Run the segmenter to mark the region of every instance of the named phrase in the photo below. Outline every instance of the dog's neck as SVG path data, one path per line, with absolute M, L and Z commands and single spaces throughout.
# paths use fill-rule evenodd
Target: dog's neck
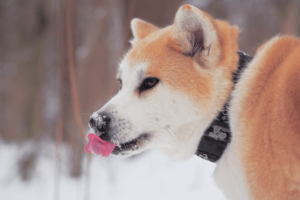
M 219 112 L 217 117 L 212 121 L 210 125 L 205 131 L 199 143 L 197 148 L 196 155 L 204 159 L 208 160 L 212 162 L 216 162 L 220 159 L 231 140 L 231 136 L 232 136 L 229 124 L 228 112 L 228 108 L 230 97 L 225 104 L 222 110 Z M 233 81 L 234 85 L 237 83 L 243 71 L 247 66 L 247 65 L 252 59 L 252 57 L 238 50 L 239 60 L 238 64 L 238 68 L 233 74 Z

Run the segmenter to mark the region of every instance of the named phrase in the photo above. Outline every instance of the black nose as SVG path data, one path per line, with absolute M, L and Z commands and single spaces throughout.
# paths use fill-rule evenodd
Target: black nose
M 103 113 L 97 113 L 92 115 L 89 121 L 89 126 L 96 131 L 100 132 L 102 134 L 106 134 L 109 126 L 109 124 L 111 120 L 109 116 L 107 114 Z
M 89 121 L 89 127 L 93 129 L 95 129 L 97 125 L 96 126 L 96 122 L 94 118 L 92 116 Z

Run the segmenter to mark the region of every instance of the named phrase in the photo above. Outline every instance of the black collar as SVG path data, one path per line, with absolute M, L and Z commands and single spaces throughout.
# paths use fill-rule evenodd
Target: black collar
M 216 162 L 220 159 L 224 152 L 228 144 L 230 143 L 232 134 L 229 125 L 229 119 L 227 115 L 230 98 L 225 104 L 222 110 L 218 114 L 218 116 L 214 119 L 210 125 L 205 131 L 200 141 L 197 149 L 196 154 L 202 158 L 208 160 L 212 162 Z M 238 68 L 233 74 L 233 81 L 235 85 L 237 83 L 242 73 L 247 66 L 247 65 L 252 59 L 252 57 L 238 50 L 239 60 L 238 64 Z

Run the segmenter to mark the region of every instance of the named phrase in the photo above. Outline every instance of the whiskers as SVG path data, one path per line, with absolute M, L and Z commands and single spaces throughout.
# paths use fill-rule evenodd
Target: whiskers
M 171 125 L 168 125 L 164 127 L 165 131 L 166 129 L 169 134 L 170 134 L 171 138 L 175 136 L 177 138 L 179 138 L 177 134 L 174 132 L 170 126 Z

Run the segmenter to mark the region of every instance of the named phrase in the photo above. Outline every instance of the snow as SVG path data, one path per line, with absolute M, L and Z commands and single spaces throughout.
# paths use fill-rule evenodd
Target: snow
M 99 113 L 96 112 L 95 111 L 91 117 L 95 120 L 96 125 L 100 125 L 104 124 L 105 126 L 105 122 L 103 122 L 103 119 L 104 118 L 107 116 L 102 116 L 104 117 L 102 118 L 101 114 L 100 116 Z
M 105 159 L 100 156 L 93 156 L 90 166 L 88 182 L 84 173 L 78 178 L 73 178 L 69 176 L 68 169 L 68 148 L 62 148 L 62 168 L 60 176 L 57 176 L 55 157 L 55 146 L 48 143 L 42 144 L 37 159 L 32 178 L 28 181 L 22 181 L 18 175 L 18 163 L 17 159 L 21 157 L 23 152 L 29 152 L 34 144 L 30 142 L 24 145 L 16 144 L 7 144 L 0 141 L 0 199 L 3 200 L 52 200 L 56 199 L 67 200 L 82 200 L 86 199 L 93 200 L 146 200 L 161 199 L 166 200 L 170 199 L 175 200 L 189 199 L 220 200 L 225 199 L 222 193 L 216 186 L 212 177 L 215 165 L 196 156 L 193 157 L 187 161 L 179 163 L 171 161 L 158 151 L 149 151 L 137 157 L 127 159 L 111 156 Z M 85 170 L 87 157 L 84 158 L 83 165 L 83 173 Z M 85 184 L 88 183 L 89 187 Z

